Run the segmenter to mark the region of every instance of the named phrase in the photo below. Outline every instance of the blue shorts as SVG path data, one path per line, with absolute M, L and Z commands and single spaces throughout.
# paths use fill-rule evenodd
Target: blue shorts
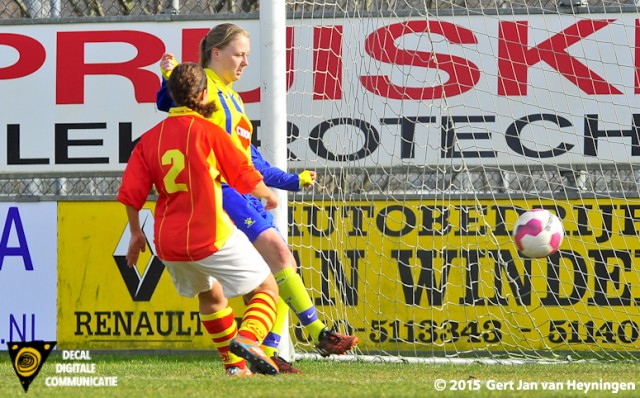
M 252 243 L 256 240 L 261 233 L 270 228 L 276 228 L 274 223 L 272 214 L 267 211 L 259 200 L 251 195 L 242 195 L 233 188 L 224 183 L 222 187 L 223 197 L 223 207 L 237 227 L 247 236 Z

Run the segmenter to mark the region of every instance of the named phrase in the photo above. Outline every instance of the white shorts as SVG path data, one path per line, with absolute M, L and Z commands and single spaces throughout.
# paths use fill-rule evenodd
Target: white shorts
M 172 278 L 174 284 L 180 296 L 193 297 L 202 292 L 210 290 L 216 280 L 222 285 L 225 297 L 230 298 L 244 295 L 250 292 L 263 282 L 270 273 L 269 267 L 245 235 L 236 228 L 227 242 L 219 251 L 204 259 L 197 261 L 163 261 Z

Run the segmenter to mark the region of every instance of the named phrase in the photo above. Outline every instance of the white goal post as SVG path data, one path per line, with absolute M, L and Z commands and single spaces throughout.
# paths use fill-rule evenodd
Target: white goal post
M 261 96 L 260 119 L 262 124 L 269 127 L 263 137 L 261 148 L 266 160 L 273 166 L 287 171 L 287 151 L 286 147 L 287 135 L 282 133 L 287 131 L 286 69 L 286 17 L 284 0 L 273 0 L 264 3 L 261 9 L 259 21 L 260 29 L 260 82 Z M 286 241 L 287 237 L 288 212 L 286 207 L 288 196 L 286 191 L 276 191 L 280 205 L 272 211 L 274 221 Z M 295 349 L 289 333 L 283 333 L 278 348 L 279 355 L 289 361 L 295 361 Z M 288 317 L 283 330 L 288 330 L 290 322 Z
M 560 359 L 569 357 L 630 358 L 640 345 L 640 282 L 638 160 L 640 156 L 640 20 L 635 12 L 608 11 L 549 13 L 527 8 L 516 12 L 454 12 L 431 15 L 423 12 L 362 14 L 306 12 L 288 19 L 288 150 L 290 170 L 314 169 L 320 176 L 315 189 L 290 196 L 289 241 L 300 264 L 301 273 L 323 318 L 338 330 L 358 335 L 360 341 L 355 356 L 404 361 L 436 357 L 499 360 Z M 567 234 L 559 252 L 547 259 L 520 259 L 510 235 L 519 213 L 534 207 L 548 208 L 560 216 Z M 313 343 L 294 319 L 295 351 L 313 358 Z

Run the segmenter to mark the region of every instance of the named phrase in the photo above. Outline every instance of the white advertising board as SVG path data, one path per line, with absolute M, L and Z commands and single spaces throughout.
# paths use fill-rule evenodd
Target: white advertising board
M 640 31 L 636 13 L 600 14 L 579 15 L 549 15 L 454 16 L 429 19 L 370 18 L 289 20 L 288 32 L 288 119 L 293 135 L 290 140 L 291 167 L 434 165 L 506 165 L 635 162 L 640 156 L 640 49 Z M 2 25 L 0 29 L 0 89 L 5 100 L 0 108 L 0 172 L 122 171 L 135 139 L 165 116 L 155 108 L 155 94 L 160 85 L 158 61 L 167 49 L 180 59 L 197 61 L 198 42 L 215 22 L 209 21 Z M 233 21 L 248 29 L 253 39 L 249 68 L 234 88 L 243 94 L 248 113 L 254 121 L 257 141 L 265 127 L 259 124 L 260 54 L 260 29 L 258 20 Z
M 55 342 L 57 329 L 57 202 L 44 202 L 42 203 L 0 203 L 0 223 L 2 227 L 0 241 L 0 350 L 7 350 L 7 342 L 43 340 Z

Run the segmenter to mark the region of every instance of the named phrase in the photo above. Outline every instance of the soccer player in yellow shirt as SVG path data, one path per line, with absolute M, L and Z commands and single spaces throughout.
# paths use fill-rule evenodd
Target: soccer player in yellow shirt
M 272 216 L 264 207 L 260 201 L 248 195 L 243 195 L 228 185 L 223 185 L 223 206 L 234 222 L 247 236 L 268 264 L 278 284 L 281 299 L 278 303 L 277 319 L 270 333 L 263 343 L 263 349 L 278 365 L 282 373 L 300 373 L 277 354 L 277 346 L 282 335 L 289 305 L 316 343 L 316 348 L 322 356 L 345 353 L 357 344 L 357 337 L 343 335 L 329 329 L 318 317 L 317 312 L 297 271 L 297 264 L 289 248 L 274 224 Z M 217 105 L 218 109 L 209 119 L 224 129 L 262 175 L 267 186 L 290 191 L 297 191 L 314 183 L 316 172 L 306 170 L 296 176 L 271 166 L 251 143 L 252 125 L 245 112 L 244 105 L 238 93 L 233 90 L 233 83 L 241 78 L 245 68 L 249 65 L 250 40 L 248 32 L 234 24 L 224 23 L 213 27 L 200 43 L 200 64 L 204 67 L 208 77 L 209 99 Z M 173 55 L 166 53 L 159 64 L 164 77 L 168 77 L 177 63 Z M 171 105 L 171 99 L 168 94 L 163 79 L 163 85 L 158 92 L 157 105 L 159 110 L 167 110 Z
M 152 186 L 156 188 L 158 199 L 154 214 L 154 242 L 157 254 L 166 267 L 179 294 L 186 297 L 198 297 L 201 322 L 211 335 L 224 361 L 227 374 L 233 376 L 252 375 L 245 365 L 245 358 L 261 373 L 278 374 L 278 366 L 260 348 L 259 344 L 266 336 L 275 321 L 278 296 L 277 284 L 267 265 L 244 234 L 239 231 L 222 208 L 221 178 L 240 192 L 266 199 L 269 209 L 278 205 L 275 196 L 264 183 L 261 175 L 235 146 L 226 132 L 205 118 L 214 111 L 216 105 L 207 100 L 207 78 L 203 69 L 195 63 L 185 63 L 175 69 L 168 84 L 172 96 L 179 106 L 171 109 L 167 118 L 143 134 L 134 149 L 124 172 L 117 200 L 125 205 L 131 233 L 126 259 L 129 266 L 134 267 L 146 245 L 146 239 L 141 229 L 139 211 L 145 203 Z M 248 303 L 239 331 L 226 297 L 244 296 Z

